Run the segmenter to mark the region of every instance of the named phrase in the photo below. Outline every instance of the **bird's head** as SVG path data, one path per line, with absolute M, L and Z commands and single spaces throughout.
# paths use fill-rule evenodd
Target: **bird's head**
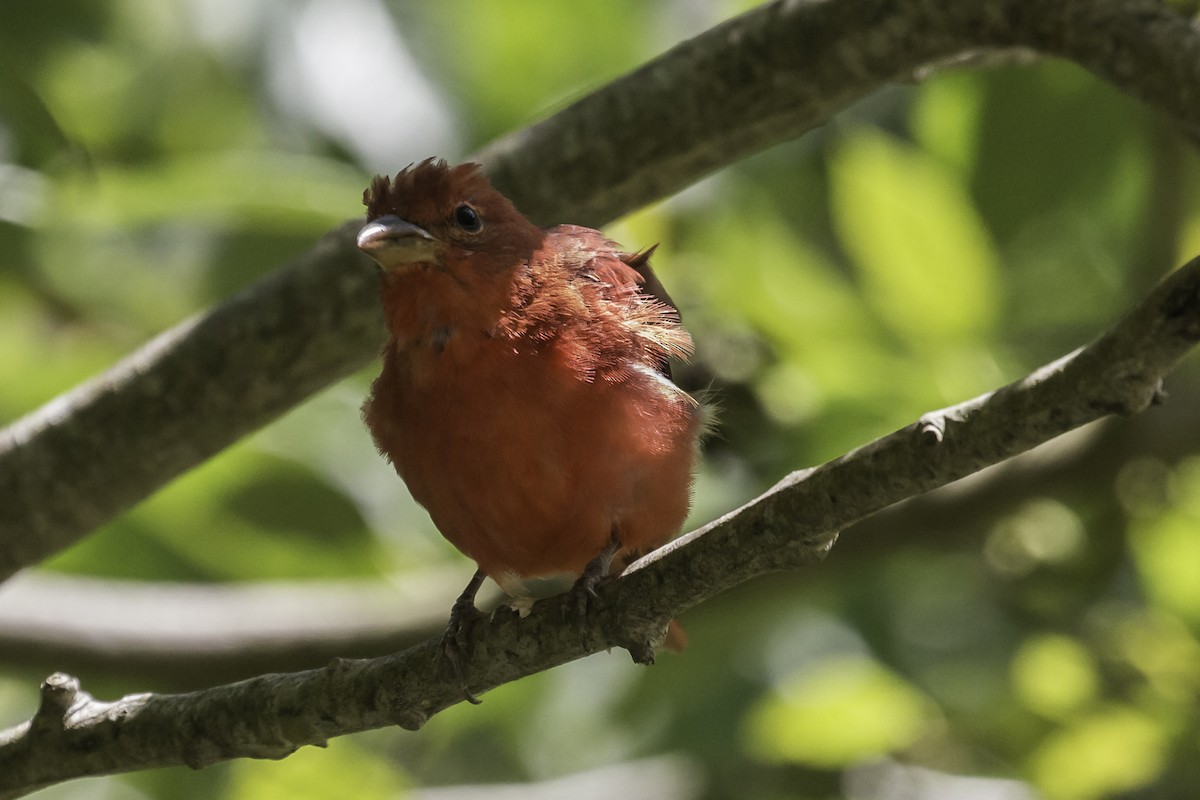
M 379 265 L 386 275 L 402 275 L 415 270 L 433 270 L 446 273 L 465 287 L 492 281 L 526 262 L 541 243 L 544 234 L 491 185 L 478 164 L 468 163 L 451 167 L 442 160 L 429 159 L 399 172 L 394 179 L 377 175 L 364 193 L 368 221 L 358 234 L 357 245 Z

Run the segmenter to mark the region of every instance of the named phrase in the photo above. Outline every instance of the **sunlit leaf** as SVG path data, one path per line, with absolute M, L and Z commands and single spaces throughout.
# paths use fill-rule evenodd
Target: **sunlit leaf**
M 853 260 L 870 303 L 897 332 L 916 344 L 978 338 L 991 331 L 1001 304 L 994 247 L 964 185 L 949 170 L 929 157 L 880 133 L 862 130 L 850 133 L 835 151 L 830 165 L 834 222 L 842 245 Z
M 799 239 L 776 209 L 749 201 L 738 216 L 719 209 L 694 241 L 695 253 L 663 253 L 667 262 L 684 262 L 675 272 L 687 271 L 706 292 L 705 312 L 720 320 L 736 320 L 766 338 L 783 362 L 785 374 L 768 378 L 771 384 L 786 388 L 803 382 L 820 395 L 802 398 L 803 413 L 783 394 L 770 402 L 781 417 L 794 422 L 821 409 L 814 401 L 830 397 L 862 398 L 899 389 L 892 377 L 901 373 L 904 366 L 879 339 L 880 330 L 867 315 L 853 288 L 822 254 Z M 702 342 L 707 333 L 702 324 L 696 330 Z
M 92 173 L 81 173 L 62 180 L 52 201 L 52 213 L 72 220 L 74 224 L 100 228 L 140 225 L 187 217 L 234 226 L 258 226 L 271 230 L 306 231 L 315 236 L 329 227 L 361 212 L 360 197 L 368 176 L 363 171 L 329 160 L 310 156 L 248 151 L 228 151 L 210 155 L 181 156 L 148 168 L 103 167 Z
M 89 148 L 102 149 L 112 147 L 127 130 L 137 97 L 131 90 L 137 76 L 137 66 L 131 54 L 111 47 L 80 44 L 60 50 L 41 75 L 41 94 L 50 112 L 61 129 L 74 141 Z
M 84 328 L 77 329 L 56 327 L 39 315 L 31 298 L 23 292 L 0 282 L 0 388 L 0 425 L 16 419 L 103 369 L 122 354 L 120 349 L 111 342 Z
M 767 761 L 799 763 L 828 768 L 846 765 L 911 745 L 919 736 L 930 716 L 927 701 L 917 690 L 875 662 L 858 658 L 830 660 L 797 675 L 776 693 L 762 701 L 752 710 L 746 725 L 746 747 L 754 757 Z
M 243 443 L 200 465 L 70 550 L 60 553 L 47 563 L 53 568 L 119 577 L 163 579 L 165 575 L 180 574 L 190 579 L 229 580 L 332 577 L 379 574 L 382 556 L 352 501 L 302 467 L 263 454 Z M 169 566 L 171 571 L 146 572 Z
M 453 44 L 442 52 L 453 57 L 444 65 L 460 79 L 459 94 L 486 135 L 496 135 L 523 122 L 532 122 L 534 114 L 619 74 L 622 67 L 632 68 L 649 41 L 638 36 L 630 36 L 630 21 L 645 20 L 654 6 L 621 0 L 584 0 L 572 3 L 569 25 L 559 13 L 546 13 L 546 6 L 526 0 L 500 4 L 483 0 L 432 5 L 430 17 L 438 22 L 439 38 Z
M 979 76 L 965 72 L 945 74 L 923 84 L 910 111 L 910 124 L 915 138 L 926 151 L 938 156 L 965 174 L 969 174 L 978 144 L 978 130 L 983 99 L 982 82 Z
M 1200 536 L 1195 535 L 1200 524 L 1200 460 L 1192 459 L 1182 463 L 1174 475 L 1175 504 L 1159 516 L 1134 520 L 1132 542 L 1135 561 L 1142 576 L 1144 590 L 1162 606 L 1193 622 L 1200 621 Z
M 1044 792 L 1048 800 L 1086 800 L 1109 796 L 1148 783 L 1162 770 L 1165 753 L 1165 732 L 1153 719 L 1133 709 L 1120 707 L 1088 716 L 1049 737 L 1032 756 L 1031 771 L 1034 782 Z
M 352 796 L 357 800 L 400 800 L 405 794 L 407 783 L 402 768 L 358 747 L 349 738 L 331 740 L 327 748 L 303 747 L 282 761 L 240 759 L 231 766 L 228 793 L 224 796 L 231 800 L 323 800 L 327 798 Z
M 1169 514 L 1153 523 L 1138 524 L 1134 550 L 1138 566 L 1144 577 L 1144 587 L 1159 603 L 1193 621 L 1200 620 L 1200 539 L 1197 535 L 1197 520 L 1180 514 Z
M 1093 699 L 1099 688 L 1099 678 L 1095 661 L 1087 649 L 1071 638 L 1058 635 L 1032 636 L 1024 642 L 1014 657 L 1011 668 L 1015 693 L 1026 707 L 1043 716 L 1057 718 L 1076 710 Z
M 1166 699 L 1179 714 L 1185 717 L 1191 713 L 1196 698 L 1200 693 L 1200 643 L 1185 623 L 1178 617 L 1153 609 L 1129 610 L 1116 621 L 1111 630 L 1112 644 L 1119 657 L 1146 677 L 1155 692 Z
M 1028 501 L 1011 511 L 997 522 L 988 538 L 984 552 L 991 566 L 1001 573 L 1012 575 L 1024 575 L 1043 565 L 1061 564 L 1079 556 L 1086 544 L 1086 531 L 1077 513 L 1068 505 L 1047 497 L 1039 497 Z

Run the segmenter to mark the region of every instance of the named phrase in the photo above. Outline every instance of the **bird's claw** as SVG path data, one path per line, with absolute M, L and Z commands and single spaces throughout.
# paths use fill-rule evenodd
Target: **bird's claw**
M 485 575 L 478 570 L 464 591 L 456 600 L 452 607 L 448 624 L 437 649 L 439 656 L 449 664 L 465 699 L 472 704 L 478 704 L 482 702 L 470 692 L 467 683 L 466 663 L 470 658 L 472 646 L 471 631 L 482 616 L 474 603 L 475 595 L 483 581 Z
M 575 624 L 579 627 L 581 644 L 586 650 L 589 645 L 587 633 L 587 619 L 592 609 L 600 603 L 597 588 L 606 578 L 614 556 L 619 546 L 615 529 L 610 542 L 598 556 L 588 563 L 578 579 L 569 591 L 568 597 L 563 609 L 564 616 L 573 615 Z
M 564 617 L 570 616 L 579 624 L 584 624 L 591 609 L 599 603 L 599 595 L 596 589 L 600 582 L 600 578 L 593 578 L 585 573 L 572 587 L 568 593 L 568 598 L 564 608 Z
M 466 663 L 470 658 L 471 644 L 470 634 L 476 623 L 482 616 L 481 612 L 470 602 L 463 604 L 456 602 L 452 609 L 450 619 L 440 642 L 439 653 L 448 663 L 465 699 L 472 704 L 478 704 L 482 702 L 470 692 L 467 683 Z
M 578 628 L 581 646 L 586 650 L 589 646 L 587 631 L 588 615 L 599 602 L 599 596 L 595 588 L 599 580 L 587 580 L 586 572 L 572 587 L 569 591 L 563 610 L 564 619 L 575 624 Z

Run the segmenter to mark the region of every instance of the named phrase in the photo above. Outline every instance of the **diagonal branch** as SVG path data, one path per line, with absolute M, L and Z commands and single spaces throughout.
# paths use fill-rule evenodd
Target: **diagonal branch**
M 1171 275 L 1130 314 L 1096 342 L 998 390 L 962 404 L 927 414 L 911 425 L 815 469 L 795 472 L 757 500 L 647 556 L 602 590 L 602 605 L 581 630 L 563 624 L 563 596 L 538 603 L 526 619 L 504 610 L 476 630 L 468 670 L 476 693 L 613 646 L 626 647 L 637 661 L 649 662 L 667 620 L 731 587 L 765 573 L 811 563 L 826 554 L 840 530 L 886 506 L 943 485 L 1107 415 L 1140 412 L 1160 397 L 1161 378 L 1200 340 L 1200 261 L 1198 257 Z M 326 669 L 261 677 L 204 691 L 172 695 L 134 694 L 111 704 L 95 701 L 69 676 L 57 674 L 43 683 L 41 705 L 30 721 L 0 734 L 0 798 L 13 797 L 66 779 L 184 763 L 196 768 L 234 757 L 281 758 L 305 744 L 322 744 L 330 737 L 394 724 L 416 730 L 433 714 L 463 699 L 453 679 L 442 671 L 436 639 L 391 656 L 368 660 L 335 659 Z
M 686 42 L 543 122 L 508 136 L 478 154 L 499 187 L 537 221 L 599 224 L 669 194 L 734 161 L 823 124 L 837 111 L 890 81 L 911 79 L 921 67 L 995 48 L 1023 48 L 1071 59 L 1167 114 L 1189 135 L 1200 129 L 1200 37 L 1190 23 L 1158 0 L 912 0 L 815 0 L 769 3 Z M 371 269 L 354 251 L 349 223 L 330 233 L 301 258 L 212 310 L 161 335 L 104 373 L 0 431 L 0 579 L 69 545 L 240 437 L 266 424 L 313 393 L 369 362 L 383 338 Z

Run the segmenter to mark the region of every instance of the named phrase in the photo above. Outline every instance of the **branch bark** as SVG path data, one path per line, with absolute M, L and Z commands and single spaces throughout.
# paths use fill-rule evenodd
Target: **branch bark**
M 1141 412 L 1159 398 L 1162 376 L 1200 340 L 1200 261 L 1199 257 L 1176 271 L 1115 327 L 1092 344 L 994 392 L 953 407 L 929 413 L 911 425 L 815 469 L 796 471 L 755 501 L 645 557 L 601 591 L 601 606 L 581 628 L 563 624 L 563 595 L 536 604 L 527 619 L 503 609 L 473 631 L 468 673 L 476 693 L 616 645 L 628 649 L 636 661 L 650 663 L 667 620 L 735 585 L 772 571 L 797 567 L 823 558 L 841 529 L 889 505 L 943 485 L 1107 415 Z M 330 737 L 393 724 L 412 730 L 462 698 L 432 639 L 403 652 L 372 660 L 335 659 L 325 669 L 262 677 L 198 692 L 171 695 L 135 694 L 112 703 L 98 702 L 80 689 L 76 679 L 58 673 L 43 683 L 40 707 L 29 721 L 0 734 L 0 798 L 13 797 L 69 778 L 180 764 L 197 768 L 235 757 L 281 758 L 304 745 L 325 743 Z
M 1188 21 L 1157 0 L 912 0 L 821 0 L 770 3 L 694 38 L 537 125 L 500 140 L 477 155 L 499 187 L 536 221 L 601 224 L 670 193 L 737 159 L 822 125 L 832 114 L 890 81 L 912 79 L 923 66 L 990 49 L 1026 48 L 1075 61 L 1168 115 L 1182 131 L 1195 138 L 1200 127 L 1200 38 Z M 370 360 L 383 339 L 372 270 L 353 248 L 351 222 L 324 237 L 308 254 L 212 310 L 167 332 L 101 375 L 0 431 L 0 581 L 71 544 L 177 476 Z

